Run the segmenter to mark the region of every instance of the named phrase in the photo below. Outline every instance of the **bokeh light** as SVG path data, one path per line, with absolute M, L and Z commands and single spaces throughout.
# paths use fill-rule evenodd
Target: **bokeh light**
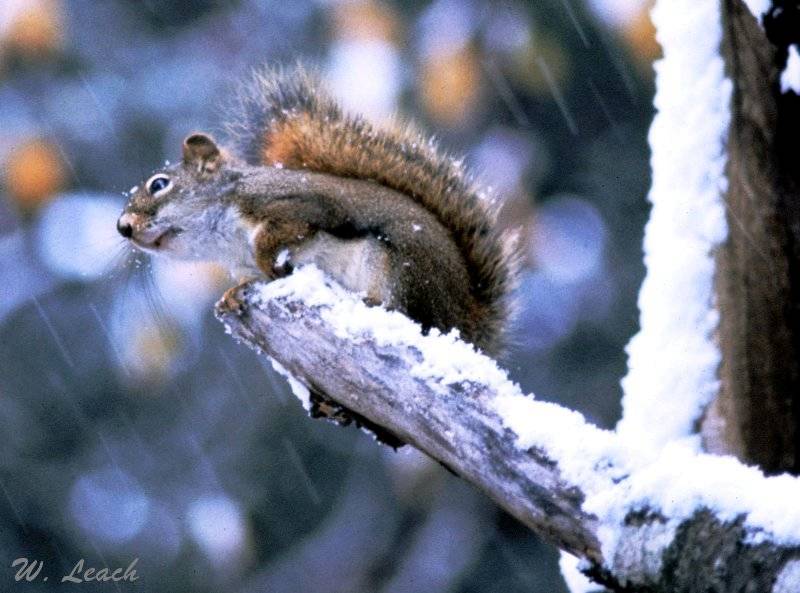
M 64 35 L 61 10 L 61 2 L 57 0 L 4 0 L 3 8 L 0 12 L 0 51 L 4 50 L 14 52 L 29 58 L 40 58 L 51 54 L 62 47 L 64 40 Z
M 77 479 L 71 489 L 69 501 L 69 508 L 76 525 L 87 534 L 105 544 L 122 544 L 134 538 L 146 523 L 150 506 L 150 500 L 136 480 L 119 468 L 103 468 L 86 474 Z
M 63 161 L 59 151 L 53 143 L 42 139 L 33 139 L 22 143 L 9 155 L 5 165 L 5 181 L 8 192 L 22 210 L 29 210 L 38 207 L 50 200 L 65 183 L 65 173 Z
M 556 283 L 564 284 L 575 283 L 592 277 L 601 271 L 607 232 L 604 222 L 597 208 L 584 199 L 573 196 L 558 196 L 547 202 L 540 208 L 537 214 L 531 245 L 533 256 L 542 272 Z
M 191 503 L 187 511 L 188 528 L 194 540 L 204 553 L 212 562 L 224 565 L 239 560 L 244 552 L 247 538 L 247 529 L 243 515 L 237 504 L 229 498 L 221 496 L 204 497 Z
M 106 194 L 70 193 L 61 195 L 43 210 L 37 222 L 37 233 L 42 259 L 54 273 L 68 279 L 82 278 L 88 280 L 99 278 L 103 274 L 112 272 L 115 263 L 121 263 L 121 256 L 127 249 L 116 230 L 116 223 L 123 200 Z
M 364 40 L 358 39 L 337 42 L 331 49 L 325 74 L 331 89 L 343 102 L 348 108 L 378 120 L 387 119 L 394 113 L 402 82 L 399 57 L 394 47 L 385 41 L 376 39 Z
M 615 27 L 621 28 L 637 19 L 642 10 L 646 9 L 651 4 L 651 0 L 588 0 L 588 4 L 595 14 L 605 22 Z

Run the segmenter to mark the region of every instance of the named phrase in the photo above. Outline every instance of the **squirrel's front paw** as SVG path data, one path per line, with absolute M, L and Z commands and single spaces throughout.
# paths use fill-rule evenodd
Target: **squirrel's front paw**
M 241 315 L 243 310 L 243 305 L 237 296 L 238 291 L 241 285 L 236 285 L 226 290 L 225 292 L 215 306 L 216 310 L 220 313 L 234 313 L 237 315 Z
M 237 315 L 241 315 L 244 309 L 243 301 L 245 297 L 245 290 L 255 278 L 245 278 L 235 285 L 226 290 L 215 306 L 216 311 L 220 314 L 233 313 Z

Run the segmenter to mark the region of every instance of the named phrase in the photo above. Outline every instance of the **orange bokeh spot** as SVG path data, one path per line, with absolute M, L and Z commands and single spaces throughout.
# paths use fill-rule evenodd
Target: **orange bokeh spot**
M 366 0 L 359 2 L 346 2 L 337 4 L 333 12 L 333 24 L 334 36 L 339 39 L 377 40 L 391 42 L 396 42 L 399 36 L 400 25 L 397 16 L 391 8 L 383 3 Z
M 478 104 L 481 77 L 479 61 L 474 49 L 465 47 L 452 52 L 442 52 L 432 56 L 423 63 L 420 84 L 421 97 L 425 108 L 429 115 L 442 125 L 455 126 L 464 123 Z
M 56 0 L 37 0 L 30 3 L 19 11 L 14 17 L 2 41 L 6 48 L 23 56 L 32 57 L 39 57 L 58 51 L 63 45 L 64 41 L 63 22 L 60 3 Z
M 661 48 L 656 39 L 656 29 L 650 17 L 650 6 L 648 2 L 648 5 L 641 8 L 634 18 L 629 21 L 624 27 L 622 31 L 623 37 L 631 49 L 633 54 L 639 62 L 648 65 L 661 56 Z
M 54 145 L 44 140 L 36 139 L 21 145 L 12 152 L 5 165 L 5 179 L 7 191 L 22 209 L 27 210 L 35 209 L 48 201 L 63 187 L 65 180 L 64 163 L 58 151 Z

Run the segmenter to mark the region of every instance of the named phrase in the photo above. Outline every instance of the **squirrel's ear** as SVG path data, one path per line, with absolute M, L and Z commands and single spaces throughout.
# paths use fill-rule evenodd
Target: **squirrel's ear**
M 202 133 L 196 133 L 188 136 L 184 141 L 183 146 L 183 160 L 185 164 L 191 167 L 200 173 L 212 173 L 218 169 L 223 159 L 222 153 L 213 139 L 209 135 Z

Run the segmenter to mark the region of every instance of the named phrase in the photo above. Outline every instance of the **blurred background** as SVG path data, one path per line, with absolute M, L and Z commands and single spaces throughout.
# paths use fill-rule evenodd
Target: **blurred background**
M 212 316 L 212 304 L 231 281 L 211 265 L 169 264 L 128 253 L 114 228 L 127 191 L 167 159 L 177 159 L 183 135 L 198 129 L 220 130 L 229 89 L 254 65 L 302 61 L 318 66 L 344 104 L 381 121 L 394 113 L 413 118 L 471 166 L 504 204 L 502 223 L 524 229 L 525 262 L 515 340 L 505 364 L 524 390 L 579 410 L 601 426 L 612 426 L 618 416 L 625 343 L 637 328 L 636 293 L 643 274 L 641 247 L 649 179 L 646 133 L 652 114 L 652 62 L 659 54 L 645 0 L 472 1 L 302 0 L 1 0 L 0 5 L 0 435 L 0 590 L 17 590 L 10 562 L 19 557 L 45 561 L 41 576 L 26 591 L 53 591 L 81 557 L 89 567 L 125 566 L 138 557 L 136 584 L 83 584 L 81 590 L 173 592 L 563 592 L 556 553 L 458 478 L 408 447 L 394 453 L 360 432 L 310 420 L 266 361 L 231 340 Z

